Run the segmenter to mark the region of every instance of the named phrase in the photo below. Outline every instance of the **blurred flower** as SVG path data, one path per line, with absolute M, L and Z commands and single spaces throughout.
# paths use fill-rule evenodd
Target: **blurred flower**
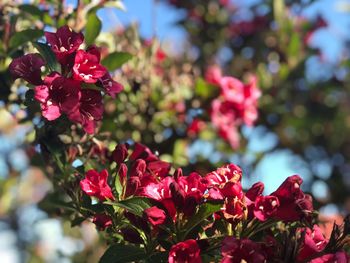
M 20 78 L 21 78 L 30 83 L 34 85 L 38 85 L 42 84 L 41 73 L 41 67 L 45 65 L 46 64 L 45 62 L 40 55 L 35 53 L 36 54 L 29 54 L 13 59 L 9 67 L 10 72 L 15 79 Z

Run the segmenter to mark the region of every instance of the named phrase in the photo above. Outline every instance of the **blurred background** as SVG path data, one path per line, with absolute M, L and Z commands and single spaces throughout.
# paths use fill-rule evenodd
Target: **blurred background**
M 215 1 L 183 0 L 124 0 L 98 9 L 97 14 L 102 26 L 96 42 L 108 51 L 119 50 L 127 51 L 135 55 L 134 61 L 113 74 L 125 85 L 125 91 L 115 100 L 107 101 L 101 131 L 112 133 L 111 137 L 116 143 L 130 140 L 139 141 L 159 152 L 161 158 L 182 167 L 187 171 L 207 172 L 226 162 L 234 162 L 244 169 L 243 185 L 245 189 L 255 181 L 264 181 L 266 194 L 274 191 L 288 175 L 299 174 L 304 180 L 304 189 L 315 197 L 315 206 L 323 216 L 334 220 L 350 211 L 350 34 L 350 0 L 302 0 L 298 1 L 220 0 Z M 23 103 L 29 88 L 9 80 L 7 69 L 17 46 L 10 52 L 1 43 L 0 49 L 1 71 L 0 106 L 0 262 L 96 262 L 103 251 L 103 243 L 99 238 L 94 225 L 88 222 L 72 228 L 70 223 L 51 215 L 43 200 L 52 187 L 41 164 L 36 157 L 35 126 L 41 126 L 40 114 L 30 114 Z M 261 93 L 258 106 L 259 116 L 254 127 L 239 126 L 240 146 L 235 148 L 218 135 L 210 120 L 211 101 L 218 96 L 216 88 L 205 83 L 205 72 L 212 65 L 220 66 L 224 75 L 246 80 L 249 74 L 256 75 Z M 5 39 L 8 17 L 24 14 L 13 26 L 18 30 L 29 28 L 33 25 L 44 30 L 52 30 L 56 25 L 49 22 L 44 13 L 50 13 L 57 5 L 64 9 L 60 23 L 68 23 L 76 11 L 78 1 L 5 1 L 0 2 L 1 24 L 0 28 L 1 36 Z M 29 8 L 18 8 L 22 5 L 35 6 L 42 14 Z M 87 5 L 98 5 L 100 1 L 85 1 Z

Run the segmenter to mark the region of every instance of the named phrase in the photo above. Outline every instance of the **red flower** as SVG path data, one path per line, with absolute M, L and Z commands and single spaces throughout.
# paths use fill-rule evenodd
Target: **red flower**
M 179 176 L 176 178 L 176 182 L 171 185 L 172 195 L 172 199 L 181 211 L 183 211 L 186 216 L 189 216 L 193 214 L 195 210 L 195 208 L 201 201 L 204 196 L 204 192 L 207 190 L 207 186 L 203 182 L 202 177 L 197 173 L 192 173 L 188 176 Z M 183 205 L 180 203 L 183 202 Z
M 239 263 L 243 262 L 256 263 L 262 263 L 266 262 L 266 257 L 260 245 L 256 243 L 249 239 L 237 239 L 233 237 L 226 237 L 223 241 L 221 252 L 223 258 L 221 262 L 224 263 Z
M 304 243 L 302 245 L 300 249 L 297 257 L 298 261 L 302 261 L 306 260 L 310 258 L 319 252 L 321 252 L 326 246 L 328 242 L 328 241 L 323 235 L 321 229 L 317 226 L 319 225 L 315 225 L 314 224 L 313 229 L 308 228 L 302 229 L 305 233 Z
M 249 188 L 245 195 L 246 198 L 245 199 L 247 205 L 248 211 L 248 218 L 251 219 L 254 217 L 255 203 L 256 199 L 262 195 L 264 188 L 264 184 L 261 182 L 257 182 L 259 183 L 255 183 L 250 189 Z
M 200 131 L 204 129 L 206 124 L 205 123 L 205 122 L 199 119 L 195 118 L 189 125 L 187 129 L 187 132 L 189 136 L 193 136 L 197 135 Z
M 122 163 L 127 158 L 128 154 L 128 145 L 126 144 L 118 144 L 113 151 L 111 155 L 111 157 L 112 161 L 116 162 L 118 165 Z
M 119 180 L 121 184 L 121 185 L 123 188 L 126 187 L 127 175 L 128 169 L 126 165 L 127 164 L 122 163 L 121 165 L 120 163 L 120 166 L 118 170 Z
M 78 104 L 81 95 L 80 90 L 80 83 L 77 81 L 64 78 L 55 72 L 45 77 L 44 81 L 44 85 L 36 86 L 34 90 L 35 92 L 35 99 L 40 102 L 43 116 L 48 120 L 54 120 L 60 117 L 61 113 L 71 114 L 71 112 L 75 110 Z
M 192 239 L 190 239 L 183 242 L 178 243 L 172 246 L 170 250 L 169 255 L 168 262 L 171 263 L 201 263 L 202 261 L 200 255 L 200 249 L 196 241 Z
M 41 67 L 45 65 L 46 64 L 45 62 L 39 54 L 29 54 L 13 59 L 13 60 L 9 66 L 10 73 L 12 74 L 13 78 L 18 79 L 16 78 L 21 78 L 30 83 L 34 85 L 39 85 L 43 83 L 42 79 L 41 78 Z
M 156 60 L 158 63 L 162 63 L 166 58 L 167 56 L 165 52 L 159 47 L 156 52 L 155 55 Z
M 233 224 L 236 220 L 240 220 L 246 217 L 247 211 L 246 206 L 242 200 L 236 197 L 229 197 L 225 199 L 224 206 L 222 210 L 225 219 L 229 221 L 229 222 Z
M 66 25 L 61 27 L 54 33 L 49 32 L 45 32 L 45 36 L 47 41 L 51 47 L 57 58 L 60 63 L 63 64 L 67 63 L 68 57 L 77 50 L 84 41 L 84 37 L 82 33 L 77 33 L 73 31 Z
M 166 199 L 170 199 L 171 197 L 171 193 L 170 186 L 174 181 L 175 180 L 171 177 L 165 177 L 159 182 L 155 183 L 151 183 L 145 186 L 142 191 L 142 195 L 153 199 L 159 201 Z
M 73 69 L 73 76 L 75 79 L 83 81 L 87 83 L 95 83 L 106 74 L 107 70 L 103 66 L 99 64 L 100 60 L 100 56 L 99 52 L 95 47 L 91 47 L 88 51 L 78 50 L 76 54 Z
M 281 220 L 288 221 L 296 221 L 302 218 L 307 218 L 311 213 L 313 209 L 311 196 L 304 194 L 300 188 L 303 181 L 298 175 L 294 175 L 287 178 L 275 192 L 270 195 L 276 196 L 280 203 L 280 205 L 276 212 L 275 217 Z
M 279 206 L 279 201 L 277 197 L 273 196 L 258 196 L 255 201 L 254 214 L 254 215 L 258 220 L 263 221 L 264 221 L 273 216 L 277 210 Z
M 263 192 L 264 188 L 264 184 L 262 182 L 258 182 L 254 184 L 253 185 L 250 189 L 247 190 L 246 195 L 246 196 L 249 200 L 254 202 L 258 196 L 261 196 Z
M 144 211 L 144 216 L 148 222 L 150 222 L 152 226 L 157 226 L 163 224 L 166 220 L 166 215 L 164 211 L 165 210 L 160 209 L 155 206 L 152 206 L 154 207 L 149 208 Z
M 243 197 L 243 194 L 242 187 L 240 182 L 235 183 L 233 182 L 229 182 L 224 185 L 224 186 L 221 190 L 222 195 L 225 197 L 237 197 L 240 199 L 244 198 Z
M 153 177 L 163 178 L 167 176 L 168 176 L 169 172 L 171 168 L 171 164 L 170 163 L 159 160 L 155 161 L 152 161 L 148 163 L 147 164 L 147 169 L 149 173 L 153 175 Z
M 221 185 L 222 186 L 228 182 L 232 182 L 235 183 L 240 181 L 242 177 L 242 171 L 240 167 L 234 164 L 228 164 L 219 168 L 214 171 L 207 174 L 204 178 L 204 182 L 209 186 Z
M 96 225 L 99 230 L 103 230 L 108 227 L 112 225 L 112 221 L 111 217 L 105 214 L 98 214 L 94 216 L 92 222 Z
M 151 198 L 160 202 L 166 209 L 168 213 L 173 220 L 175 219 L 176 211 L 175 205 L 172 199 L 171 188 L 172 183 L 174 183 L 174 179 L 171 177 L 165 177 L 159 182 L 149 182 L 143 187 L 141 189 L 139 195 L 144 196 Z
M 76 108 L 68 114 L 70 120 L 81 124 L 86 132 L 90 134 L 93 134 L 96 127 L 96 122 L 102 119 L 103 111 L 102 96 L 100 92 L 95 90 L 87 89 L 83 89 L 81 92 L 81 96 Z
M 135 143 L 134 150 L 130 157 L 129 158 L 130 160 L 143 159 L 146 161 L 154 161 L 158 160 L 158 157 L 154 154 L 152 152 L 148 147 L 144 145 L 139 143 Z
M 90 170 L 86 173 L 85 177 L 86 178 L 81 181 L 80 182 L 80 186 L 81 188 L 87 195 L 96 197 L 101 201 L 103 201 L 107 199 L 111 199 L 114 200 L 114 197 L 112 193 L 111 189 L 107 183 L 108 172 L 104 169 L 99 174 L 98 172 L 94 170 Z
M 107 94 L 113 98 L 115 98 L 115 95 L 121 92 L 124 88 L 121 84 L 113 80 L 110 74 L 106 70 L 106 72 L 103 76 L 98 79 L 99 80 L 99 84 L 103 87 Z

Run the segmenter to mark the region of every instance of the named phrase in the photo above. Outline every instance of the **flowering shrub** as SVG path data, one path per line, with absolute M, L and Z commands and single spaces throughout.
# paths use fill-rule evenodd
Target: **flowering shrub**
M 111 78 L 106 68 L 100 64 L 100 52 L 95 45 L 88 47 L 86 51 L 78 50 L 84 39 L 83 35 L 72 31 L 68 26 L 64 26 L 58 29 L 56 33 L 45 32 L 45 36 L 60 65 L 57 71 L 53 71 L 49 64 L 49 72 L 42 81 L 41 77 L 41 67 L 45 64 L 42 58 L 37 54 L 29 54 L 13 60 L 9 67 L 10 71 L 15 78 L 22 78 L 32 84 L 37 85 L 34 89 L 35 95 L 35 99 L 41 103 L 42 114 L 47 120 L 52 121 L 59 118 L 63 112 L 71 121 L 81 124 L 87 133 L 93 134 L 96 126 L 97 121 L 101 120 L 103 113 L 102 97 L 101 91 L 113 97 L 122 90 L 122 86 Z M 47 48 L 46 44 L 38 43 L 43 47 Z
M 231 162 L 206 173 L 180 168 L 163 159 L 149 148 L 139 142 L 110 144 L 109 140 L 117 135 L 104 134 L 104 127 L 100 123 L 107 108 L 107 117 L 114 118 L 114 100 L 123 96 L 123 86 L 112 77 L 114 71 L 131 58 L 134 47 L 130 47 L 130 53 L 114 52 L 107 56 L 97 45 L 87 45 L 83 50 L 84 35 L 73 31 L 67 26 L 61 26 L 55 33 L 45 32 L 46 43 L 35 41 L 34 46 L 40 53 L 27 54 L 12 60 L 9 69 L 14 79 L 21 78 L 33 88 L 27 93 L 28 107 L 40 106 L 41 115 L 44 119 L 36 129 L 36 141 L 40 147 L 38 151 L 52 167 L 47 171 L 54 186 L 60 216 L 65 217 L 75 226 L 87 220 L 91 221 L 102 234 L 109 245 L 99 262 L 299 262 L 348 262 L 350 258 L 348 251 L 350 228 L 350 220 L 347 216 L 342 225 L 334 225 L 331 236 L 327 239 L 321 231 L 311 196 L 302 190 L 303 179 L 297 175 L 290 176 L 273 192 L 265 195 L 263 183 L 259 182 L 246 189 L 242 187 L 243 170 Z M 157 44 L 151 41 L 137 44 L 140 54 L 152 62 L 144 75 L 138 75 L 144 64 L 127 65 L 117 74 L 133 83 L 125 92 L 135 89 L 135 96 L 146 96 L 147 105 L 133 105 L 143 113 L 156 115 L 166 109 L 170 112 L 167 116 L 144 123 L 147 119 L 129 117 L 136 112 L 126 106 L 119 115 L 126 116 L 123 120 L 146 130 L 151 127 L 162 132 L 162 125 L 179 124 L 173 128 L 173 134 L 182 128 L 193 139 L 210 125 L 234 149 L 238 149 L 240 140 L 239 130 L 243 125 L 252 126 L 258 118 L 258 101 L 261 95 L 256 76 L 250 75 L 247 83 L 230 76 L 223 76 L 220 67 L 209 67 L 204 77 L 194 83 L 190 78 L 197 77 L 194 69 L 181 69 L 186 72 L 179 79 L 171 77 L 171 73 L 180 69 L 165 65 L 168 57 Z M 200 107 L 209 102 L 205 109 L 210 119 L 198 115 L 186 121 L 186 112 Z M 195 87 L 194 95 L 179 92 L 178 83 Z M 240 28 L 247 34 L 252 34 L 255 22 Z M 202 23 L 201 17 L 193 10 L 190 18 L 196 23 Z M 159 90 L 159 79 L 167 79 L 169 86 Z M 168 89 L 176 91 L 159 103 L 158 98 L 166 95 Z M 228 1 L 220 1 L 220 8 L 228 6 Z M 237 34 L 238 28 L 232 25 L 232 35 Z M 157 139 L 166 146 L 167 140 Z M 146 75 L 157 75 L 157 80 Z M 150 138 L 141 133 L 140 138 Z M 156 52 L 148 53 L 154 47 Z M 187 106 L 192 99 L 194 103 Z
M 239 80 L 235 78 L 227 76 L 222 77 L 221 71 L 218 67 L 208 68 L 205 76 L 208 83 L 220 87 L 221 95 L 212 101 L 211 109 L 211 121 L 221 137 L 229 142 L 232 148 L 235 149 L 239 147 L 239 134 L 237 129 L 244 124 L 252 126 L 258 117 L 257 108 L 258 100 L 261 95 L 261 93 L 257 86 L 257 79 L 253 76 L 250 77 L 250 81 L 245 85 Z

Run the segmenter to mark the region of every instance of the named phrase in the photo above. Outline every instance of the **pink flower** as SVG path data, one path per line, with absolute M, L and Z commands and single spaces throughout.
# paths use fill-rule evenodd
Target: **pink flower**
M 254 124 L 257 119 L 258 115 L 257 107 L 258 101 L 261 95 L 261 92 L 257 86 L 257 80 L 256 76 L 251 76 L 248 83 L 244 86 L 244 94 L 245 98 L 243 106 L 241 110 L 242 110 L 243 114 L 243 120 L 246 125 L 251 126 Z
M 98 214 L 94 216 L 92 222 L 96 225 L 99 230 L 103 230 L 107 228 L 113 224 L 112 221 L 111 217 L 105 214 Z
M 244 101 L 245 97 L 244 90 L 245 88 L 243 83 L 239 80 L 233 77 L 223 77 L 220 82 L 220 86 L 222 91 L 222 93 L 226 101 L 227 101 L 238 104 L 242 104 Z
M 211 111 L 210 115 L 212 124 L 218 131 L 219 136 L 223 138 L 224 140 L 228 141 L 233 149 L 237 149 L 239 146 L 239 136 L 237 128 L 240 124 L 241 125 L 238 113 L 235 109 L 235 106 L 230 102 L 221 100 L 219 98 L 212 101 L 211 107 Z
M 255 201 L 254 211 L 254 215 L 258 220 L 263 221 L 264 221 L 272 217 L 276 212 L 279 206 L 279 201 L 277 197 L 273 196 L 258 196 Z
M 347 263 L 350 261 L 350 257 L 347 253 L 343 251 L 339 251 L 334 254 L 327 254 L 317 258 L 310 261 L 310 263 Z
M 102 120 L 103 111 L 102 96 L 100 92 L 95 90 L 87 89 L 82 89 L 81 92 L 81 96 L 76 108 L 69 113 L 68 116 L 71 121 L 76 122 L 81 124 L 86 132 L 90 134 L 93 134 L 95 130 L 97 121 Z
M 326 246 L 328 242 L 328 240 L 324 237 L 320 228 L 316 225 L 315 226 L 314 224 L 313 229 L 308 228 L 302 229 L 305 233 L 304 243 L 302 245 L 300 249 L 297 257 L 298 261 L 303 261 L 308 259 L 312 257 L 319 252 L 321 252 Z
M 45 36 L 48 42 L 60 63 L 63 64 L 67 63 L 68 57 L 77 50 L 84 41 L 84 37 L 82 33 L 77 33 L 73 31 L 66 25 L 61 27 L 54 33 L 49 32 L 45 32 Z
M 116 94 L 120 93 L 124 88 L 121 84 L 113 80 L 110 74 L 106 70 L 106 72 L 103 76 L 99 78 L 99 84 L 103 87 L 107 94 L 113 98 L 115 98 Z
M 114 200 L 114 197 L 112 193 L 111 189 L 107 183 L 108 172 L 104 169 L 99 173 L 93 169 L 88 171 L 85 175 L 85 179 L 81 180 L 80 182 L 80 186 L 81 188 L 87 195 L 96 197 L 101 201 L 108 199 Z
M 166 215 L 164 211 L 165 210 L 160 209 L 155 206 L 152 206 L 154 207 L 149 208 L 144 211 L 144 216 L 148 222 L 150 222 L 152 226 L 157 226 L 163 224 L 166 220 Z
M 192 239 L 190 239 L 183 242 L 178 243 L 172 246 L 170 250 L 169 255 L 168 262 L 171 263 L 201 263 L 202 261 L 200 255 L 200 249 L 196 241 Z
M 221 251 L 222 257 L 223 255 L 222 263 L 239 263 L 243 262 L 256 263 L 262 263 L 266 262 L 266 257 L 264 252 L 259 244 L 254 242 L 249 239 L 237 239 L 233 237 L 226 237 L 223 241 Z
M 95 83 L 107 73 L 107 71 L 100 63 L 100 56 L 99 52 L 95 47 L 91 47 L 90 50 L 85 51 L 81 50 L 78 50 L 75 57 L 73 69 L 73 76 L 75 79 L 83 81 L 87 83 Z
M 312 201 L 311 196 L 304 194 L 300 188 L 303 181 L 298 175 L 294 175 L 287 178 L 276 191 L 270 195 L 275 196 L 279 199 L 280 205 L 275 213 L 275 217 L 281 220 L 288 221 L 297 221 L 303 218 L 308 218 L 313 210 Z
M 9 70 L 14 79 L 21 78 L 30 83 L 34 85 L 41 85 L 43 82 L 41 78 L 41 67 L 45 65 L 46 64 L 45 62 L 39 54 L 29 54 L 13 59 L 9 66 Z
M 209 83 L 216 86 L 219 86 L 222 78 L 222 72 L 220 67 L 216 65 L 215 65 L 208 68 L 205 73 L 205 80 Z
M 35 99 L 39 101 L 41 105 L 42 113 L 45 118 L 50 121 L 54 120 L 61 116 L 62 113 L 71 114 L 71 112 L 75 110 L 78 104 L 81 95 L 80 90 L 80 83 L 77 81 L 64 78 L 55 72 L 45 77 L 43 85 L 37 86 L 34 88 L 35 94 Z

